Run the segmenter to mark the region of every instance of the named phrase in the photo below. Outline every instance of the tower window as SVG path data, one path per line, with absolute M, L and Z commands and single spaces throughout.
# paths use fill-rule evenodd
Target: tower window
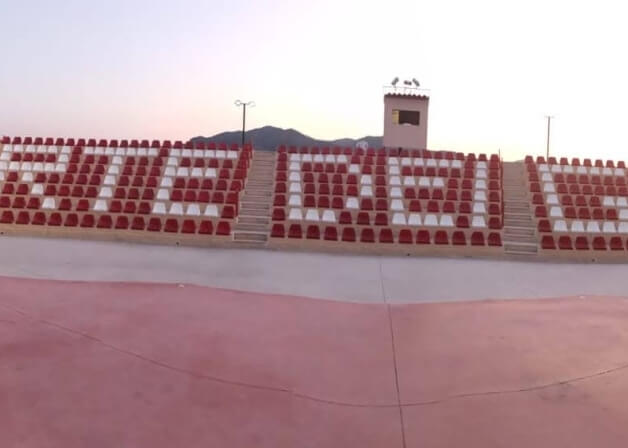
M 393 119 L 393 124 L 420 126 L 420 112 L 416 111 L 400 110 L 395 109 L 392 111 Z

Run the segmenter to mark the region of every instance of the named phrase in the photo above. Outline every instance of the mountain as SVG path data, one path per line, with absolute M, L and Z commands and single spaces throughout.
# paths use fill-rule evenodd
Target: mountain
M 282 144 L 288 146 L 293 145 L 298 147 L 303 146 L 330 146 L 353 147 L 358 141 L 366 141 L 370 147 L 374 147 L 378 148 L 382 146 L 382 137 L 373 136 L 369 136 L 359 139 L 354 139 L 346 138 L 330 141 L 322 140 L 318 140 L 303 134 L 293 129 L 283 129 L 271 126 L 267 126 L 246 131 L 246 141 L 252 143 L 257 149 L 273 151 Z M 200 141 L 206 141 L 223 142 L 228 144 L 241 142 L 241 131 L 232 131 L 220 133 L 210 137 L 199 136 L 189 139 L 193 142 Z

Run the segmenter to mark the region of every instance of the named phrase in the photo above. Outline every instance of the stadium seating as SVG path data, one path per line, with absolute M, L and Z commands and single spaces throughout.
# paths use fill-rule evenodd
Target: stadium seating
M 116 238 L 141 239 L 155 236 L 202 240 L 209 238 L 230 240 L 233 223 L 238 214 L 240 195 L 246 180 L 252 149 L 216 144 L 126 140 L 67 139 L 4 137 L 0 149 L 0 228 L 21 231 L 26 228 L 52 234 L 59 232 L 68 236 L 97 232 L 104 236 L 114 234 Z
M 297 240 L 303 243 L 321 241 L 385 246 L 400 245 L 406 248 L 410 245 L 469 250 L 500 247 L 503 211 L 501 163 L 496 154 L 488 158 L 484 155 L 464 155 L 460 153 L 380 149 L 296 147 L 281 146 L 278 150 L 272 215 L 271 242 L 275 244 Z
M 565 157 L 558 161 L 552 156 L 547 161 L 542 157 L 526 156 L 525 163 L 533 212 L 536 219 L 541 249 L 550 252 L 563 252 L 567 254 L 588 251 L 612 253 L 621 253 L 626 251 L 628 232 L 628 191 L 626 181 L 626 168 L 624 162 L 606 161 L 585 159 L 581 161 L 575 158 L 570 162 Z

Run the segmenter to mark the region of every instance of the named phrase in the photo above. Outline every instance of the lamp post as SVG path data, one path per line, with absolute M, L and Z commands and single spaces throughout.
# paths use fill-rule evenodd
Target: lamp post
M 546 157 L 547 161 L 549 159 L 550 139 L 551 119 L 555 117 L 551 116 L 548 115 L 546 116 L 547 120 L 547 136 L 546 153 Z
M 246 112 L 247 106 L 250 107 L 255 107 L 255 103 L 253 101 L 245 102 L 236 99 L 235 104 L 238 107 L 242 107 L 243 109 L 242 127 L 241 140 L 241 144 L 243 148 L 245 143 L 246 121 Z

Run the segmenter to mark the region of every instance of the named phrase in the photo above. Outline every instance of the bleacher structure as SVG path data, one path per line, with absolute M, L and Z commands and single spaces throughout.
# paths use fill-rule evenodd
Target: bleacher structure
M 252 148 L 199 143 L 122 140 L 68 139 L 3 137 L 0 152 L 0 232 L 7 234 L 66 236 L 89 238 L 185 243 L 197 245 L 226 243 L 230 241 L 233 224 L 237 218 L 240 198 L 246 179 Z
M 524 162 L 501 162 L 500 157 L 427 150 L 280 146 L 276 152 L 254 151 L 253 147 L 199 142 L 2 137 L 0 148 L 0 234 L 69 237 L 194 245 L 405 254 L 436 254 L 459 256 L 521 256 L 546 258 L 623 259 L 628 249 L 628 175 L 624 162 L 548 158 L 527 156 Z
M 556 255 L 570 257 L 575 253 L 582 254 L 595 254 L 595 257 L 625 257 L 628 241 L 628 188 L 626 182 L 626 167 L 624 162 L 607 161 L 584 159 L 581 164 L 579 159 L 575 158 L 570 162 L 564 157 L 558 161 L 553 157 L 549 157 L 547 161 L 542 157 L 538 157 L 535 161 L 531 155 L 525 158 L 529 189 L 538 231 L 541 251 L 546 255 Z
M 296 147 L 278 148 L 270 245 L 276 247 L 317 247 L 364 250 L 388 251 L 402 253 L 418 253 L 451 251 L 461 253 L 502 253 L 501 231 L 502 227 L 502 187 L 501 164 L 497 155 L 465 155 L 461 153 L 381 149 Z

